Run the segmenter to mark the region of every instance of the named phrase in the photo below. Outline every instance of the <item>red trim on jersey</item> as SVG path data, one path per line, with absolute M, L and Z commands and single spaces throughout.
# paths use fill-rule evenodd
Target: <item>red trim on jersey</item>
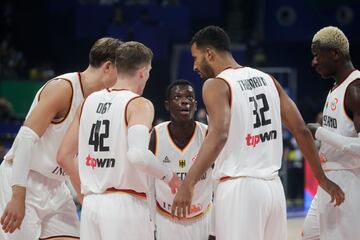
M 54 122 L 54 120 L 51 121 L 51 123 L 55 124 L 59 124 L 63 122 L 67 117 L 69 114 L 71 110 L 72 104 L 74 93 L 74 89 L 72 84 L 70 80 L 63 78 L 59 78 L 61 79 L 69 82 L 72 90 L 72 93 L 70 101 L 70 107 L 67 112 L 65 116 L 64 115 L 63 119 L 58 122 Z
M 360 78 L 356 78 L 358 79 L 354 79 L 346 88 L 344 93 L 343 106 L 343 110 L 345 114 L 345 115 L 349 120 L 353 122 L 353 119 L 351 118 L 346 110 L 345 103 L 346 98 L 346 94 L 348 87 L 356 81 L 359 81 L 360 79 Z
M 185 145 L 183 148 L 181 148 L 177 145 L 173 139 L 173 138 L 170 133 L 169 126 L 170 122 L 169 122 L 166 127 L 168 135 L 170 139 L 170 143 L 177 149 L 182 153 L 190 144 L 193 140 L 194 139 L 196 130 L 198 127 L 197 123 L 195 121 L 195 127 L 192 134 L 190 139 L 189 140 Z
M 43 87 L 40 92 L 38 96 L 38 102 L 40 101 L 40 97 L 42 92 L 45 88 L 51 81 L 58 80 L 64 80 L 70 83 L 71 88 L 72 92 L 70 102 L 70 107 L 68 111 L 63 118 L 59 121 L 54 121 L 54 119 L 50 122 L 53 124 L 59 124 L 63 122 L 67 117 L 71 109 L 72 99 L 73 101 L 74 90 L 73 86 L 70 80 L 65 78 L 55 78 L 50 80 L 43 86 Z
M 128 104 L 133 100 L 142 96 L 136 96 L 132 98 L 126 103 L 124 114 L 125 125 L 127 128 L 128 124 L 127 117 L 127 112 Z
M 111 188 L 106 189 L 106 192 L 111 193 L 118 192 L 125 193 L 139 197 L 146 199 L 147 198 L 146 193 L 142 192 L 136 192 L 135 190 L 129 189 L 117 189 L 113 187 Z
M 108 92 L 115 91 L 130 91 L 130 89 L 117 89 L 113 88 L 115 89 L 106 88 L 106 89 Z
M 45 240 L 49 239 L 58 238 L 62 237 L 67 238 L 80 239 L 80 237 L 73 236 L 67 235 L 56 235 L 58 236 L 53 236 L 45 238 L 39 238 L 39 240 Z
M 87 98 L 85 99 L 83 99 L 85 100 L 81 103 L 79 117 L 79 122 L 80 122 L 83 110 L 84 105 Z
M 221 71 L 222 72 L 226 70 L 233 69 L 231 70 L 235 70 L 240 69 L 246 67 L 244 66 L 239 65 L 238 67 L 228 67 Z
M 227 85 L 229 89 L 229 95 L 230 93 L 229 99 L 230 111 L 232 107 L 232 90 L 230 85 L 225 79 L 220 77 L 216 77 L 216 79 L 219 79 L 224 81 Z
M 345 82 L 345 81 L 350 75 L 351 74 L 355 71 L 357 70 L 355 69 L 353 69 L 342 81 L 340 84 L 334 86 L 330 91 L 331 92 L 335 90 L 337 88 L 343 83 Z M 335 83 L 336 85 L 336 82 Z
M 205 215 L 209 210 L 211 206 L 211 204 L 209 204 L 207 208 L 202 212 L 196 215 L 191 217 L 187 217 L 179 219 L 179 220 L 184 221 L 191 220 L 195 220 Z M 162 208 L 158 201 L 156 201 L 156 205 L 159 213 L 164 216 L 173 219 L 177 219 L 177 217 L 173 217 L 171 213 Z
M 80 84 L 81 90 L 83 97 L 84 98 L 85 98 L 85 94 L 84 93 L 82 81 L 81 74 L 80 72 L 77 72 L 78 76 L 78 79 Z
M 153 128 L 154 138 L 154 155 L 157 156 L 157 148 L 158 150 L 157 143 L 158 145 L 157 137 L 157 133 L 156 128 Z
M 220 178 L 219 181 L 222 182 L 229 180 L 234 180 L 235 179 L 242 178 L 245 176 L 232 177 L 228 176 L 224 176 Z

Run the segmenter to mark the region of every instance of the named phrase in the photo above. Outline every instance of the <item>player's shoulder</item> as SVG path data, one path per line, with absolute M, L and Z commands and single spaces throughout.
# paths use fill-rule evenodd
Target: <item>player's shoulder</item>
M 162 131 L 162 130 L 167 128 L 167 127 L 170 122 L 171 121 L 164 121 L 166 122 L 162 122 L 158 124 L 155 126 L 154 127 L 154 128 L 157 132 Z
M 201 129 L 205 129 L 205 131 L 208 127 L 208 125 L 198 121 L 195 121 L 196 125 Z

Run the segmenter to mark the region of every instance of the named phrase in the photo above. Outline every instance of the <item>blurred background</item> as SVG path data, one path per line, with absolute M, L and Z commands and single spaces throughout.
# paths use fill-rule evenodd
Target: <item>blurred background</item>
M 201 90 L 202 82 L 192 69 L 192 60 L 188 43 L 195 32 L 206 25 L 217 25 L 223 27 L 229 34 L 233 43 L 233 54 L 240 64 L 261 69 L 275 76 L 297 104 L 306 122 L 316 122 L 321 111 L 328 91 L 333 83 L 332 79 L 324 80 L 311 68 L 311 57 L 310 46 L 312 37 L 320 28 L 330 25 L 337 26 L 344 31 L 350 42 L 350 52 L 356 68 L 360 63 L 360 0 L 354 0 L 119 0 L 40 0 L 36 1 L 2 0 L 0 8 L 0 160 L 10 145 L 26 114 L 36 92 L 45 81 L 65 72 L 82 71 L 87 67 L 89 49 L 96 39 L 105 36 L 112 36 L 124 41 L 133 40 L 139 41 L 150 47 L 155 55 L 151 76 L 144 95 L 153 101 L 156 111 L 156 123 L 169 119 L 163 106 L 165 88 L 172 80 L 183 78 L 195 83 L 200 106 L 197 116 L 199 120 L 205 119 L 201 99 Z M 316 190 L 316 182 L 312 177 L 290 133 L 284 130 L 284 162 L 281 174 L 287 198 L 289 216 L 304 215 Z

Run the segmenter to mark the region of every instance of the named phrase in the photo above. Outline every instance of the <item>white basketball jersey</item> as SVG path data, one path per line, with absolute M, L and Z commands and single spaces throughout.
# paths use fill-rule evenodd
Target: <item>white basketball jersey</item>
M 276 177 L 281 166 L 281 161 L 283 152 L 282 143 L 282 128 L 279 95 L 275 84 L 273 80 L 269 75 L 258 70 L 247 67 L 233 69 L 227 69 L 220 73 L 217 77 L 222 79 L 228 84 L 231 91 L 231 96 L 230 100 L 231 108 L 231 120 L 228 139 L 224 147 L 215 163 L 214 176 L 217 180 L 227 177 L 235 177 L 246 176 L 266 179 Z
M 338 86 L 334 89 L 330 91 L 327 97 L 325 105 L 323 111 L 323 119 L 322 126 L 327 129 L 340 135 L 348 137 L 358 137 L 357 133 L 355 129 L 354 124 L 352 120 L 347 114 L 344 107 L 344 100 L 347 87 L 355 80 L 360 78 L 360 71 L 355 70 Z M 345 153 L 339 149 L 337 149 L 323 141 L 319 150 L 320 156 L 322 163 L 323 169 L 327 170 L 348 169 L 360 168 L 360 162 L 358 158 L 350 154 Z
M 140 96 L 128 90 L 114 90 L 110 91 L 106 89 L 101 91 L 93 93 L 86 99 L 84 103 L 80 120 L 78 162 L 79 160 L 79 170 L 81 182 L 81 190 L 83 194 L 96 193 L 102 193 L 111 188 L 122 190 L 130 191 L 130 193 L 145 193 L 147 186 L 147 178 L 145 174 L 134 167 L 127 158 L 128 145 L 127 140 L 127 134 L 126 111 L 128 103 L 133 99 Z
M 45 176 L 62 181 L 65 179 L 65 173 L 63 169 L 59 167 L 56 161 L 57 152 L 59 148 L 63 138 L 75 115 L 78 107 L 84 99 L 80 77 L 80 73 L 74 72 L 76 73 L 69 73 L 61 75 L 49 81 L 54 81 L 65 80 L 71 83 L 72 89 L 72 97 L 70 109 L 66 117 L 50 124 L 44 133 L 35 145 L 33 149 L 32 161 L 30 166 L 32 170 L 40 173 Z M 27 118 L 32 111 L 36 106 L 41 97 L 41 93 L 46 84 L 37 92 L 26 118 Z M 12 148 L 16 147 L 16 138 L 14 143 L 7 155 L 11 155 L 16 151 Z
M 175 144 L 170 135 L 168 128 L 169 122 L 165 122 L 158 125 L 153 129 L 156 135 L 155 153 L 156 159 L 177 174 L 180 180 L 183 181 L 186 175 L 196 158 L 198 152 L 206 134 L 207 126 L 199 122 L 196 122 L 196 126 L 192 138 L 182 150 Z M 210 168 L 201 178 L 199 182 L 195 186 L 191 209 L 191 214 L 186 217 L 192 218 L 206 212 L 211 202 L 213 186 L 212 187 L 211 170 Z M 168 185 L 163 181 L 155 179 L 155 183 L 157 207 L 163 212 L 171 214 L 171 205 L 175 196 L 171 191 Z

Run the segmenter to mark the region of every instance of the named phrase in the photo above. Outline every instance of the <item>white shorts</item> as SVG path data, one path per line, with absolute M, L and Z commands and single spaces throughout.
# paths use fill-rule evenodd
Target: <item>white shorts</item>
M 263 240 L 287 240 L 286 206 L 284 192 L 279 176 L 272 180 L 266 180 L 248 177 L 243 177 L 224 181 L 219 184 L 215 196 L 215 223 L 216 221 L 215 231 L 216 239 L 223 240 L 236 240 L 240 239 Z
M 318 206 L 308 213 L 304 224 L 304 239 L 316 239 L 337 240 L 360 239 L 360 229 L 358 220 L 360 215 L 360 193 L 359 189 L 360 183 L 360 169 L 355 169 L 353 170 L 343 170 L 329 171 L 325 172 L 328 178 L 339 185 L 345 193 L 345 200 L 340 207 L 334 207 L 333 203 L 330 203 L 331 197 L 320 187 L 318 187 L 317 198 L 317 202 Z M 318 238 L 305 238 L 306 236 L 310 235 L 313 228 L 308 226 L 317 226 L 320 233 Z M 313 212 L 317 211 L 318 217 Z
M 81 217 L 80 238 L 86 240 L 117 240 L 121 239 L 132 240 L 154 240 L 154 234 L 152 225 L 150 221 L 150 212 L 147 200 L 135 197 L 125 193 L 115 192 L 117 193 L 91 194 L 85 196 L 83 201 Z
M 18 240 L 22 239 L 31 240 L 60 236 L 79 238 L 79 221 L 77 217 L 76 208 L 69 190 L 64 182 L 60 182 L 46 177 L 34 171 L 30 171 L 28 179 L 28 184 L 26 194 L 26 201 L 25 216 L 20 228 L 20 229 L 11 234 L 5 234 L 0 228 L 0 239 L 11 240 Z M 8 202 L 11 198 L 11 192 L 10 181 L 13 168 L 4 161 L 0 166 L 0 210 L 1 216 Z
M 312 202 L 305 219 L 302 234 L 302 240 L 320 240 L 320 236 L 319 219 L 318 204 L 318 200 L 317 193 L 312 201 Z
M 156 211 L 156 239 L 159 240 L 208 240 L 210 232 L 211 218 L 211 208 L 207 213 L 195 220 L 191 220 L 179 221 L 173 220 L 168 217 L 164 216 L 160 213 Z

